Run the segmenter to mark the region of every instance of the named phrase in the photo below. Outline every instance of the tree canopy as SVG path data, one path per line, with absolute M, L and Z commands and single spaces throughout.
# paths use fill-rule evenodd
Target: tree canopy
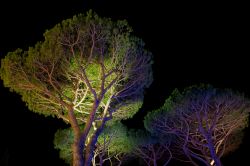
M 188 160 L 190 162 L 194 165 L 198 165 L 202 163 L 206 165 L 214 165 L 218 166 L 221 165 L 220 158 L 229 151 L 234 150 L 239 144 L 240 138 L 242 138 L 242 130 L 248 125 L 248 116 L 250 109 L 249 100 L 240 94 L 228 89 L 224 90 L 217 89 L 210 86 L 203 85 L 201 86 L 193 86 L 188 88 L 181 93 L 175 90 L 173 94 L 168 98 L 163 106 L 157 110 L 148 113 L 144 121 L 145 127 L 151 132 L 162 137 L 168 137 L 172 135 L 176 139 L 173 139 L 172 146 L 173 154 L 176 158 Z
M 20 49 L 8 53 L 1 62 L 0 76 L 3 81 L 5 86 L 21 95 L 23 100 L 30 110 L 48 116 L 55 116 L 70 124 L 74 132 L 74 147 L 75 161 L 85 161 L 89 166 L 96 140 L 105 126 L 106 122 L 111 120 L 115 121 L 132 117 L 142 105 L 144 88 L 148 88 L 152 81 L 152 57 L 151 53 L 145 50 L 143 41 L 131 35 L 132 30 L 126 21 L 113 21 L 108 18 L 101 18 L 91 11 L 86 14 L 80 14 L 64 21 L 44 33 L 44 41 L 38 42 L 34 47 L 30 47 L 26 52 Z M 87 150 L 83 160 L 82 152 L 86 145 Z M 79 128 L 83 123 L 84 129 Z M 93 128 L 95 132 L 90 132 Z
M 94 98 L 98 98 L 102 88 L 105 93 L 103 97 L 100 109 L 104 110 L 105 105 L 112 96 L 112 100 L 110 105 L 115 105 L 119 101 L 130 101 L 142 97 L 144 88 L 149 86 L 152 80 L 151 75 L 151 55 L 143 49 L 144 45 L 141 40 L 130 35 L 131 30 L 126 21 L 122 21 L 112 22 L 111 19 L 101 18 L 90 12 L 86 16 L 82 14 L 66 20 L 44 33 L 45 41 L 37 43 L 34 47 L 30 47 L 28 51 L 24 51 L 20 49 L 10 53 L 2 60 L 1 69 L 1 77 L 4 81 L 4 85 L 14 91 L 20 94 L 31 110 L 46 115 L 56 115 L 63 118 L 67 121 L 65 110 L 60 104 L 60 100 L 69 104 L 74 104 L 77 116 L 79 115 L 83 121 L 91 108 Z M 117 111 L 116 115 L 122 118 L 131 117 L 126 108 L 126 113 L 120 109 L 121 113 Z M 136 105 L 135 107 L 141 107 Z

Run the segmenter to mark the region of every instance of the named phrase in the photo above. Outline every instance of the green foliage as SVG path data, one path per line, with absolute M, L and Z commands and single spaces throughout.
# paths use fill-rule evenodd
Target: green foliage
M 113 113 L 113 121 L 119 121 L 119 120 L 132 118 L 141 107 L 143 103 L 141 102 L 143 101 L 139 101 L 135 102 L 126 106 L 121 107 L 121 108 Z
M 103 145 L 105 141 L 110 140 L 110 143 L 108 147 L 108 151 L 107 151 L 111 156 L 111 154 L 126 153 L 130 152 L 133 148 L 131 141 L 129 138 L 127 129 L 122 123 L 118 122 L 116 122 L 111 126 L 107 126 L 99 137 L 98 142 L 101 145 Z
M 211 85 L 207 84 L 198 84 L 200 85 L 195 85 L 185 88 L 181 93 L 178 89 L 174 89 L 172 93 L 170 95 L 165 101 L 163 105 L 158 109 L 152 111 L 147 114 L 144 119 L 144 125 L 146 129 L 152 133 L 155 133 L 156 131 L 153 127 L 152 123 L 155 123 L 155 120 L 160 119 L 163 117 L 170 118 L 174 118 L 176 112 L 174 111 L 177 109 L 178 109 L 187 103 L 187 100 L 197 100 L 201 99 L 199 95 L 200 93 L 201 95 L 203 94 L 207 91 L 211 91 L 215 92 L 215 90 Z
M 62 102 L 69 104 L 77 105 L 75 115 L 82 119 L 86 118 L 92 107 L 94 97 L 87 85 L 86 80 L 82 74 L 84 70 L 93 89 L 99 94 L 101 91 L 102 80 L 101 67 L 102 62 L 107 76 L 105 79 L 104 87 L 108 87 L 113 80 L 117 80 L 105 93 L 102 99 L 103 106 L 112 98 L 111 105 L 115 107 L 113 110 L 117 110 L 113 117 L 116 119 L 124 119 L 132 117 L 141 106 L 144 88 L 148 87 L 152 83 L 151 54 L 144 49 L 144 43 L 139 39 L 131 35 L 132 29 L 125 20 L 115 22 L 108 18 L 101 18 L 90 10 L 86 15 L 82 14 L 77 15 L 72 18 L 63 21 L 44 33 L 44 41 L 38 42 L 34 47 L 30 47 L 26 52 L 19 49 L 13 52 L 9 52 L 1 62 L 0 76 L 3 81 L 5 86 L 18 93 L 22 96 L 22 99 L 26 104 L 30 110 L 41 114 L 61 117 L 67 114 L 67 108 L 62 106 Z M 105 106 L 98 108 L 97 117 L 102 114 Z M 127 104 L 118 109 L 116 105 L 120 104 L 119 101 Z M 95 45 L 93 45 L 93 38 L 95 38 Z M 82 101 L 83 96 L 86 100 Z M 63 118 L 67 119 L 67 115 Z M 112 74 L 108 75 L 109 71 Z
M 21 49 L 17 49 L 17 50 L 13 52 L 9 52 L 7 55 L 8 58 L 2 59 L 1 63 L 1 67 L 0 74 L 2 80 L 3 78 L 4 82 L 3 82 L 6 87 L 10 87 L 10 90 L 13 91 L 18 91 L 17 87 L 15 86 L 10 86 L 12 85 L 14 81 L 12 77 L 16 77 L 14 78 L 19 79 L 20 75 L 19 75 L 14 71 L 11 70 L 12 66 L 17 65 L 21 65 L 23 62 L 22 55 L 23 57 L 25 53 Z
M 62 158 L 67 164 L 71 164 L 72 162 L 72 152 L 71 145 L 73 144 L 74 136 L 73 132 L 70 128 L 68 129 L 60 129 L 55 133 L 54 142 L 54 147 L 59 150 L 59 154 L 60 158 Z
M 101 135 L 99 136 L 98 141 L 96 145 L 99 150 L 99 151 L 103 151 L 109 156 L 113 156 L 117 154 L 126 153 L 130 152 L 133 148 L 134 148 L 130 138 L 127 131 L 127 128 L 119 122 L 117 122 L 110 125 L 106 127 L 105 127 Z M 62 130 L 61 129 L 56 132 L 54 139 L 54 145 L 55 149 L 58 149 L 60 153 L 60 158 L 61 158 L 66 161 L 65 162 L 70 164 L 72 160 L 72 151 L 71 146 L 73 143 L 74 138 L 73 135 L 73 131 L 71 128 L 67 128 Z
M 157 137 L 152 136 L 149 132 L 142 130 L 131 130 L 130 129 L 129 134 L 130 141 L 134 148 L 137 148 L 141 146 L 147 146 L 145 145 L 160 143 L 157 141 L 159 141 Z
M 180 93 L 178 89 L 174 89 L 170 96 L 166 99 L 163 105 L 158 109 L 152 111 L 147 114 L 144 119 L 144 126 L 147 130 L 153 134 L 155 131 L 153 127 L 152 129 L 152 123 L 154 123 L 154 119 L 157 119 L 161 117 L 167 116 L 171 116 L 171 114 L 174 114 L 173 110 L 175 106 L 176 103 L 181 101 L 182 97 L 183 99 L 183 94 Z

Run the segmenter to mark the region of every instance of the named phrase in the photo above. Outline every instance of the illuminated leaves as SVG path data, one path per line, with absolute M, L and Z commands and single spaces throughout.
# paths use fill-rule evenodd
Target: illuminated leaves
M 216 89 L 210 86 L 193 86 L 187 89 L 182 93 L 177 95 L 178 98 L 170 96 L 166 101 L 163 107 L 155 111 L 149 113 L 146 117 L 144 122 L 147 129 L 152 133 L 161 137 L 172 136 L 176 137 L 174 144 L 175 145 L 174 152 L 178 155 L 175 157 L 188 160 L 195 165 L 200 162 L 209 165 L 221 165 L 220 158 L 229 151 L 236 148 L 239 144 L 235 140 L 239 141 L 242 137 L 241 134 L 243 129 L 247 126 L 248 114 L 250 110 L 249 105 L 249 101 L 241 95 L 230 90 L 222 90 Z M 240 139 L 234 139 L 238 137 Z

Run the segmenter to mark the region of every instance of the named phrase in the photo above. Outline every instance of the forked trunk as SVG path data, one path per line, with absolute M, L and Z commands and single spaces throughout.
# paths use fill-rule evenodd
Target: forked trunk
M 73 166 L 84 166 L 83 150 L 82 145 L 81 147 L 80 139 L 75 139 L 73 146 L 72 144 L 73 152 Z

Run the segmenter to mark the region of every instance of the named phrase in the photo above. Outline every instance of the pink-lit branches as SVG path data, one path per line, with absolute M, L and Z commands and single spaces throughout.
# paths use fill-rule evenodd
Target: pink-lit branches
M 150 130 L 162 135 L 174 135 L 176 138 L 174 143 L 175 147 L 172 149 L 175 154 L 180 153 L 190 162 L 194 165 L 200 165 L 197 163 L 202 163 L 209 166 L 213 165 L 220 166 L 221 164 L 220 158 L 225 154 L 230 144 L 234 144 L 232 137 L 243 129 L 247 124 L 249 109 L 250 111 L 249 102 L 245 98 L 240 95 L 229 90 L 224 90 L 224 91 L 211 88 L 196 88 L 198 87 L 187 90 L 177 102 L 172 102 L 169 110 L 159 109 L 154 117 L 149 115 L 147 121 L 146 125 Z M 176 158 L 184 158 L 179 156 L 175 155 Z

